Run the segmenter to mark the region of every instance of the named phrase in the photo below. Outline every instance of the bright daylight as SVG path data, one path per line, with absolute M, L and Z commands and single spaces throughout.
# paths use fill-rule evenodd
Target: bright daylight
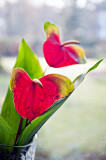
M 106 0 L 0 0 L 0 160 L 106 160 L 106 102 L 105 98 L 106 92 Z

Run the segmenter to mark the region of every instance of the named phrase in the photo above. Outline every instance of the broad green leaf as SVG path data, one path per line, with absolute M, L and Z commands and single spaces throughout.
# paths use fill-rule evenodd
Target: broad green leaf
M 9 145 L 11 146 L 14 145 L 14 140 L 16 135 L 14 131 L 3 118 L 4 117 L 0 116 L 0 144 Z M 3 146 L 0 146 L 0 150 L 2 147 Z
M 56 111 L 59 109 L 66 100 L 71 94 L 70 93 L 67 97 L 63 98 L 62 98 L 57 101 L 43 114 L 39 117 L 32 121 L 31 124 L 28 125 L 22 133 L 19 138 L 18 141 L 17 145 L 24 145 L 30 142 L 35 134 L 39 131 L 39 130 L 44 124 L 55 112 Z M 98 65 L 100 64 L 101 60 L 98 62 L 92 67 L 84 74 L 79 75 L 74 81 L 74 83 L 73 81 L 75 87 L 74 90 L 79 86 L 85 77 L 85 76 L 88 72 L 89 71 L 94 69 L 97 68 Z
M 19 67 L 24 69 L 28 73 L 31 78 L 32 79 L 38 78 L 36 79 L 38 79 L 42 77 L 43 73 L 42 69 L 40 65 L 37 57 L 33 52 L 26 42 L 25 41 L 24 39 L 23 39 L 21 44 L 19 48 L 19 51 L 15 66 L 14 65 L 13 69 Z
M 43 73 L 43 72 L 40 65 L 37 57 L 32 51 L 25 41 L 24 39 L 23 39 L 19 48 L 19 51 L 15 66 L 12 68 L 16 68 L 19 67 L 25 69 L 31 78 L 32 79 L 38 78 L 42 77 Z M 16 133 L 17 131 L 20 119 L 20 117 L 16 111 L 14 106 L 13 99 L 13 94 L 8 87 L 8 91 L 2 107 L 1 115 L 14 130 Z M 23 119 L 23 128 L 25 125 L 26 121 L 27 120 Z

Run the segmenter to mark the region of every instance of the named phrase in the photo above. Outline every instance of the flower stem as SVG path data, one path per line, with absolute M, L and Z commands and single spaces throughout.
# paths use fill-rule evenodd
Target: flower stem
M 18 128 L 15 140 L 14 145 L 15 146 L 18 138 L 21 127 L 22 123 L 22 119 L 24 118 L 21 117 Z
M 44 76 L 49 67 L 48 64 L 45 70 L 44 69 L 43 76 Z
M 28 119 L 26 119 L 25 129 L 27 127 L 28 123 Z

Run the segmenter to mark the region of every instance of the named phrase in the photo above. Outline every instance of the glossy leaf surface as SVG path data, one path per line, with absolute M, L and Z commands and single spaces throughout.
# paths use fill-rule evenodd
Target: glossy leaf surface
M 40 65 L 37 57 L 30 48 L 25 41 L 26 40 L 22 40 L 21 44 L 19 48 L 19 51 L 17 59 L 14 67 L 12 68 L 20 67 L 26 70 L 29 75 L 30 75 L 31 79 L 38 78 L 40 78 L 42 76 L 43 72 Z M 16 133 L 18 128 L 18 127 L 20 119 L 20 117 L 18 113 L 17 114 L 16 110 L 14 106 L 13 99 L 13 94 L 8 87 L 8 91 L 5 99 L 3 104 L 1 114 L 3 117 L 7 122 L 14 130 Z M 23 119 L 22 128 L 26 127 L 25 126 L 26 121 L 27 120 Z
M 85 54 L 84 50 L 79 46 L 74 44 L 77 43 L 73 41 L 73 44 L 72 44 L 68 46 L 66 45 L 67 43 L 62 44 L 60 41 L 58 28 L 57 27 L 55 24 L 51 24 L 50 22 L 46 22 L 44 25 L 44 29 L 46 33 L 47 38 L 43 45 L 43 48 L 44 56 L 49 66 L 57 68 L 62 67 L 68 66 L 70 65 L 86 63 Z M 72 43 L 71 41 L 70 43 Z
M 21 68 L 17 68 L 12 71 L 12 74 L 10 82 L 10 87 L 14 94 L 13 95 L 13 96 L 15 107 L 17 111 L 21 117 L 26 118 L 30 121 L 31 121 L 39 116 L 44 112 L 57 100 L 63 97 L 64 97 L 68 96 L 70 92 L 72 92 L 74 88 L 72 83 L 67 77 L 57 74 L 50 74 L 43 77 L 39 79 L 39 80 L 41 84 L 40 85 L 38 81 L 31 80 L 29 76 L 26 71 Z

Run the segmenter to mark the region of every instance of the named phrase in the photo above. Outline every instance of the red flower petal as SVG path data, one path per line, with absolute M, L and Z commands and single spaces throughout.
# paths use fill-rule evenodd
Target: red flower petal
M 85 53 L 83 49 L 80 47 L 76 45 L 66 46 L 60 42 L 58 28 L 57 29 L 56 25 L 49 23 L 51 22 L 47 22 L 44 24 L 44 28 L 47 36 L 47 40 L 44 42 L 43 47 L 44 56 L 49 66 L 56 68 L 72 65 L 76 64 L 85 63 L 86 61 L 85 57 Z
M 13 93 L 13 97 L 16 110 L 17 110 L 18 114 L 25 118 L 29 119 L 29 121 L 31 121 L 39 116 L 49 108 L 54 102 L 60 98 L 67 96 L 70 92 L 72 92 L 74 88 L 72 82 L 66 77 L 61 75 L 55 74 L 51 74 L 43 77 L 39 79 L 40 81 L 40 82 L 32 80 L 31 80 L 26 71 L 20 68 L 17 68 L 12 71 L 12 74 L 10 82 L 10 87 Z

